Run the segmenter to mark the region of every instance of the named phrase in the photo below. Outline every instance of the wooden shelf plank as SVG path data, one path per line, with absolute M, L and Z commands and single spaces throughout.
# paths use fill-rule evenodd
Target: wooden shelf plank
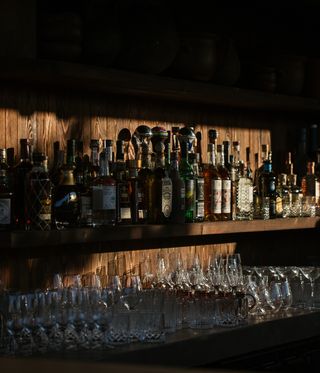
M 2 255 L 9 255 L 24 254 L 30 256 L 69 253 L 87 253 L 130 250 L 142 248 L 173 247 L 193 245 L 207 243 L 235 242 L 238 238 L 270 232 L 309 230 L 316 230 L 320 225 L 320 217 L 313 218 L 301 218 L 247 221 L 235 221 L 194 223 L 190 224 L 151 225 L 108 226 L 100 228 L 79 228 L 71 230 L 33 231 L 0 232 L 0 248 Z
M 91 91 L 100 93 L 135 96 L 150 98 L 164 99 L 174 101 L 205 104 L 244 109 L 280 111 L 294 113 L 315 114 L 320 112 L 320 103 L 318 99 L 283 95 L 234 87 L 220 86 L 210 83 L 206 83 L 131 72 L 65 62 L 42 60 L 7 60 L 3 59 L 0 63 L 0 81 L 4 82 L 27 83 L 31 85 L 41 85 L 55 87 L 77 89 L 81 91 Z

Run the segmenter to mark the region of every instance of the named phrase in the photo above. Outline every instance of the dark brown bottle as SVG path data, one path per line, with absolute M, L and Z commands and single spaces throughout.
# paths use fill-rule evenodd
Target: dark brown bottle
M 9 230 L 13 228 L 14 219 L 13 208 L 13 191 L 10 185 L 8 173 L 9 168 L 6 161 L 6 149 L 0 149 L 0 230 Z
M 14 184 L 15 206 L 15 210 L 14 217 L 17 228 L 22 229 L 26 229 L 28 225 L 27 223 L 26 206 L 26 193 L 25 195 L 26 187 L 26 176 L 30 171 L 32 167 L 31 154 L 31 144 L 29 139 L 20 139 L 20 161 L 16 166 L 14 170 Z

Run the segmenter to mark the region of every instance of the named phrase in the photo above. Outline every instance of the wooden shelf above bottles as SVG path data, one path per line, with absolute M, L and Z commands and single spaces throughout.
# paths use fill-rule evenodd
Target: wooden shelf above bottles
M 55 255 L 81 254 L 155 248 L 176 247 L 231 242 L 252 238 L 279 232 L 299 232 L 303 230 L 318 231 L 320 224 L 320 217 L 313 218 L 296 218 L 267 220 L 210 222 L 186 224 L 152 225 L 130 225 L 108 226 L 100 228 L 77 228 L 68 230 L 34 231 L 13 231 L 0 233 L 0 256 L 16 256 L 37 257 Z
M 170 101 L 194 103 L 241 109 L 302 113 L 309 116 L 320 113 L 320 103 L 318 99 L 286 95 L 239 88 L 235 87 L 219 86 L 212 83 L 178 79 L 162 76 L 151 75 L 72 63 L 43 60 L 9 60 L 1 59 L 0 64 L 0 82 L 31 86 L 43 86 L 46 90 L 50 87 L 76 90 L 80 92 L 87 91 L 114 95 L 135 96 L 145 98 L 165 99 Z

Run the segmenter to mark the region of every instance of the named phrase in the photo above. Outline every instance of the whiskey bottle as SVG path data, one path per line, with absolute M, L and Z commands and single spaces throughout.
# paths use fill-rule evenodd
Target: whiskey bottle
M 180 142 L 181 150 L 181 159 L 179 165 L 179 172 L 181 177 L 184 181 L 185 185 L 185 222 L 192 222 L 195 220 L 196 208 L 196 182 L 193 170 L 189 162 L 188 157 L 188 143 L 184 141 Z
M 94 227 L 97 227 L 105 225 L 115 224 L 117 216 L 116 211 L 116 181 L 110 174 L 109 166 L 110 164 L 107 152 L 102 152 L 100 155 L 100 169 L 99 176 L 94 180 L 92 184 L 92 223 Z
M 165 146 L 164 142 L 167 136 L 167 131 L 161 127 L 154 127 L 152 130 L 152 136 L 151 140 L 153 145 L 153 149 L 155 153 L 155 167 L 152 175 L 147 179 L 148 185 L 148 211 L 149 209 L 148 223 L 161 224 L 169 222 L 172 210 L 172 182 L 165 167 L 165 155 L 164 157 Z
M 261 198 L 269 197 L 269 215 L 270 219 L 276 218 L 276 177 L 272 169 L 272 154 L 270 150 L 267 158 L 264 163 L 264 170 L 260 175 L 259 188 L 261 192 Z
M 217 164 L 218 170 L 221 180 L 221 194 L 222 192 L 221 201 L 221 211 L 220 220 L 231 220 L 232 216 L 231 215 L 231 181 L 230 177 L 229 172 L 225 165 L 224 158 L 225 154 L 224 149 L 224 145 L 217 145 Z
M 139 165 L 142 163 L 136 160 L 128 160 L 127 165 L 128 163 L 128 171 L 129 169 L 128 178 L 128 188 L 130 203 L 130 209 L 131 223 L 135 224 L 139 223 L 139 196 L 138 177 Z
M 202 166 L 200 162 L 200 154 L 198 153 L 190 153 L 189 157 L 191 166 L 193 170 L 196 181 L 196 213 L 195 220 L 199 222 L 204 221 L 204 182 L 203 171 Z
M 170 166 L 169 175 L 172 181 L 172 211 L 170 219 L 170 222 L 175 223 L 185 223 L 185 183 L 179 172 L 179 168 L 178 153 L 177 151 L 171 153 L 171 164 Z
M 138 222 L 141 224 L 146 223 L 149 219 L 148 220 L 149 213 L 148 208 L 151 195 L 149 194 L 151 182 L 153 179 L 153 173 L 151 167 L 150 145 L 150 141 L 152 136 L 152 132 L 151 128 L 147 126 L 142 125 L 137 127 L 132 137 L 132 141 L 135 147 L 135 155 L 138 165 L 141 161 L 141 167 L 138 171 Z
M 63 178 L 60 184 L 55 187 L 53 191 L 52 208 L 52 215 L 54 227 L 58 229 L 71 228 L 79 226 L 80 214 L 80 192 L 78 187 L 76 184 L 74 176 L 75 160 L 76 140 L 71 139 L 67 141 L 67 155 L 66 162 L 62 168 L 63 174 Z
M 215 145 L 212 143 L 208 143 L 208 164 L 204 164 L 204 199 L 205 221 L 215 221 L 220 219 L 221 211 L 222 182 L 216 165 L 215 149 Z
M 41 230 L 50 230 L 52 221 L 51 217 L 52 203 L 52 184 L 49 175 L 47 164 L 47 157 L 42 152 L 33 152 L 33 166 L 29 173 L 26 176 L 26 186 L 27 214 L 28 220 L 27 218 L 28 229 Z
M 15 217 L 14 217 L 17 228 L 22 229 L 27 229 L 26 203 L 26 197 L 25 193 L 26 187 L 25 180 L 26 182 L 26 176 L 32 168 L 31 153 L 31 144 L 29 139 L 20 139 L 20 161 L 16 166 L 14 170 L 14 185 L 15 207 Z
M 303 176 L 301 182 L 301 187 L 303 196 L 314 196 L 318 201 L 319 195 L 319 184 L 320 182 L 317 177 L 315 173 L 315 162 L 307 162 L 307 171 L 306 175 Z
M 264 164 L 268 157 L 268 145 L 266 144 L 262 144 L 261 147 L 261 165 L 255 168 L 254 179 L 254 184 L 256 191 L 259 196 L 261 195 L 260 184 L 259 185 L 260 176 L 264 170 Z M 257 163 L 258 165 L 260 164 L 258 163 Z
M 239 167 L 239 176 L 236 182 L 236 213 L 235 220 L 253 220 L 253 184 L 252 180 L 248 175 L 243 162 L 240 162 Z
M 125 156 L 125 145 L 123 140 L 116 140 L 116 160 L 113 172 L 114 177 L 116 181 L 117 193 L 117 223 L 122 224 L 129 224 L 132 222 L 131 213 L 131 206 L 129 190 L 128 172 L 124 158 Z
M 10 184 L 8 173 L 9 168 L 6 161 L 6 149 L 0 149 L 0 230 L 9 230 L 13 228 L 14 221 L 13 206 L 13 191 Z

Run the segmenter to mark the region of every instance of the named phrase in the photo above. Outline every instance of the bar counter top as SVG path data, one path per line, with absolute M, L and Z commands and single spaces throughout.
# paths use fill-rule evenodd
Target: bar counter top
M 29 372 L 28 367 L 33 367 L 32 372 L 46 369 L 46 373 L 50 373 L 52 366 L 57 365 L 55 371 L 60 373 L 73 371 L 82 372 L 82 368 L 73 370 L 77 365 L 93 369 L 98 373 L 101 365 L 109 372 L 118 372 L 127 371 L 126 366 L 135 366 L 134 370 L 130 368 L 130 372 L 179 372 L 181 368 L 188 368 L 189 373 L 194 372 L 190 368 L 194 369 L 209 366 L 218 372 L 219 368 L 224 366 L 224 362 L 229 362 L 245 356 L 258 355 L 266 351 L 281 349 L 297 345 L 299 350 L 302 342 L 307 343 L 307 349 L 316 341 L 318 347 L 320 340 L 320 310 L 314 311 L 300 311 L 296 310 L 285 316 L 279 315 L 265 319 L 250 318 L 247 324 L 237 327 L 228 328 L 222 327 L 205 330 L 184 329 L 172 334 L 167 334 L 165 343 L 159 344 L 141 344 L 137 343 L 108 349 L 101 352 L 90 352 L 70 353 L 63 355 L 47 355 L 39 357 L 25 358 L 0 358 L 0 373 L 7 371 L 13 372 L 18 371 L 22 364 L 24 372 Z M 67 370 L 67 366 L 71 368 Z

